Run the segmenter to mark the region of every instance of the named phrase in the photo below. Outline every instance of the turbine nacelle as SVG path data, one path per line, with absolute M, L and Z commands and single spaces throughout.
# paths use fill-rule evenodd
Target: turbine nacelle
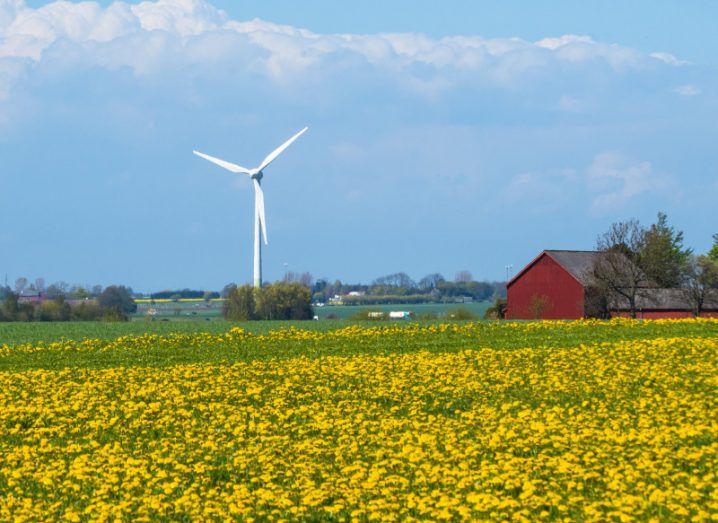
M 264 175 L 263 172 L 256 169 L 252 169 L 254 170 L 251 170 L 249 175 L 251 179 L 254 179 L 260 182 Z

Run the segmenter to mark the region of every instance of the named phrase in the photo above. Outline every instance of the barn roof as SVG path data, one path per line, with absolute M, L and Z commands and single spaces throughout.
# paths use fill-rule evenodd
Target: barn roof
M 636 305 L 639 310 L 676 310 L 689 311 L 693 309 L 693 304 L 685 290 L 677 288 L 655 288 L 653 289 L 643 289 L 638 292 L 636 299 Z M 703 307 L 705 310 L 718 310 L 718 290 L 708 290 Z M 613 302 L 610 307 L 613 310 L 627 310 L 630 308 L 627 299 L 621 297 Z
M 540 254 L 518 273 L 508 282 L 507 287 L 511 285 L 518 279 L 531 267 L 546 254 L 553 259 L 582 284 L 586 285 L 589 272 L 593 268 L 598 252 L 594 251 L 562 250 L 544 250 Z
M 585 284 L 589 274 L 595 264 L 596 259 L 599 253 L 596 251 L 581 251 L 559 250 L 544 251 L 551 256 L 556 261 L 566 270 L 573 275 L 576 279 Z

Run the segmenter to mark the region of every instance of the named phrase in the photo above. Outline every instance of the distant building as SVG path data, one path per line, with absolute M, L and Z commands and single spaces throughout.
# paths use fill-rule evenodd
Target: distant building
M 580 319 L 587 315 L 587 292 L 589 285 L 589 277 L 599 254 L 595 251 L 546 250 L 541 253 L 507 283 L 507 319 Z M 691 317 L 693 313 L 692 307 L 685 295 L 680 289 L 643 289 L 637 298 L 637 318 L 672 318 Z M 709 296 L 704 308 L 703 317 L 718 317 L 718 292 L 713 292 Z M 608 306 L 611 316 L 630 316 L 630 308 L 625 300 L 618 300 Z
M 44 298 L 43 294 L 36 291 L 30 290 L 24 290 L 18 297 L 18 303 L 35 303 L 42 302 Z
M 366 293 L 363 291 L 350 291 L 347 296 L 354 297 L 360 297 L 365 295 Z

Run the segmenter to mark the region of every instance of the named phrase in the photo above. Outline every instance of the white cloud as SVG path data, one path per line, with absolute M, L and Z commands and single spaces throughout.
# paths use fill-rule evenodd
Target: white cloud
M 600 193 L 593 199 L 591 207 L 593 211 L 600 212 L 609 211 L 623 207 L 632 199 L 642 194 L 656 192 L 664 188 L 667 180 L 653 172 L 653 168 L 649 162 L 631 162 L 618 152 L 605 152 L 596 156 L 586 172 L 589 187 L 595 193 Z
M 593 41 L 589 36 L 567 35 L 530 42 L 517 38 L 487 39 L 475 36 L 457 36 L 435 39 L 420 34 L 322 35 L 304 29 L 257 20 L 236 22 L 204 0 L 157 0 L 131 4 L 116 1 L 105 9 L 95 2 L 76 3 L 56 1 L 36 9 L 30 8 L 21 0 L 0 0 L 0 58 L 27 58 L 39 63 L 51 59 L 43 55 L 56 43 L 71 42 L 84 54 L 85 63 L 102 67 L 129 67 L 139 74 L 147 74 L 173 63 L 177 65 L 228 60 L 237 55 L 252 55 L 247 60 L 247 68 L 261 71 L 278 80 L 327 65 L 358 60 L 376 69 L 396 73 L 396 79 L 417 90 L 431 93 L 450 88 L 453 83 L 449 77 L 468 74 L 501 85 L 520 85 L 522 75 L 558 66 L 572 66 L 601 62 L 618 71 L 637 66 L 650 58 L 630 48 Z M 671 65 L 683 63 L 667 53 L 653 53 L 652 57 Z M 414 72 L 416 65 L 432 68 L 422 76 Z
M 650 54 L 650 57 L 672 66 L 680 66 L 689 64 L 689 61 L 681 60 L 669 53 L 661 52 L 655 52 Z
M 689 97 L 698 95 L 702 92 L 700 88 L 694 85 L 687 84 L 676 87 L 673 91 L 678 94 L 682 96 Z

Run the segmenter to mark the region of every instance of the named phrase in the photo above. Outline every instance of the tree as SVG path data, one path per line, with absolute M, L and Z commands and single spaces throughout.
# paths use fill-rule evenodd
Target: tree
M 98 302 L 105 315 L 110 318 L 127 319 L 128 315 L 136 312 L 137 306 L 127 287 L 113 285 L 104 289 L 98 298 Z
M 35 309 L 35 320 L 48 322 L 69 321 L 71 317 L 71 309 L 68 303 L 61 297 L 55 300 L 49 300 L 41 302 Z
M 247 321 L 255 319 L 255 310 L 254 289 L 248 285 L 242 285 L 244 286 L 231 288 L 223 307 L 223 313 L 225 318 L 232 321 Z
M 597 248 L 598 254 L 590 275 L 591 287 L 606 299 L 607 303 L 617 305 L 622 301 L 626 303 L 632 317 L 636 318 L 637 306 L 637 299 L 646 289 L 655 285 L 640 266 L 641 254 L 645 249 L 647 231 L 636 219 L 612 224 L 607 232 L 597 237 Z
M 445 281 L 445 278 L 439 273 L 433 273 L 426 276 L 419 281 L 418 286 L 420 290 L 425 291 L 430 291 L 434 290 L 437 286 L 439 282 Z
M 714 243 L 707 255 L 708 258 L 717 263 L 718 263 L 718 234 L 714 234 L 713 237 Z
M 313 311 L 311 305 L 311 296 L 309 288 L 297 283 L 275 283 L 255 290 L 255 314 L 257 319 L 268 320 L 308 320 L 313 318 Z
M 230 283 L 226 285 L 225 285 L 222 290 L 220 294 L 221 298 L 227 298 L 232 290 L 237 288 L 237 285 L 234 283 Z
M 639 262 L 640 266 L 651 279 L 655 282 L 658 287 L 667 288 L 674 288 L 679 286 L 681 282 L 681 273 L 692 250 L 683 248 L 683 231 L 677 231 L 667 223 L 667 215 L 659 211 L 656 223 L 652 225 L 645 233 L 645 242 L 641 249 Z
M 10 293 L 6 297 L 3 303 L 2 310 L 3 321 L 17 321 L 19 306 L 18 294 Z
M 467 270 L 462 270 L 456 273 L 454 281 L 457 283 L 467 283 L 473 281 L 473 277 L 471 273 Z
M 373 286 L 384 289 L 384 294 L 390 289 L 397 294 L 406 294 L 411 290 L 416 289 L 416 284 L 405 272 L 399 272 L 380 277 L 373 282 Z M 403 292 L 396 292 L 400 290 Z
M 280 282 L 267 285 L 257 289 L 247 285 L 232 289 L 225 304 L 224 311 L 225 318 L 235 321 L 260 320 L 308 320 L 313 318 L 313 311 L 311 305 L 311 293 L 309 288 L 299 283 L 292 283 Z
M 298 282 L 302 285 L 309 288 L 312 288 L 314 280 L 314 279 L 311 273 L 307 272 L 303 272 L 299 277 Z
M 713 260 L 707 256 L 695 256 L 691 255 L 685 264 L 683 286 L 682 284 L 683 293 L 686 299 L 691 305 L 695 316 L 700 316 L 710 293 L 718 293 L 718 262 Z
M 66 297 L 66 293 L 59 284 L 53 282 L 47 289 L 45 294 L 49 299 L 53 299 L 62 298 Z
M 34 283 L 36 291 L 39 293 L 44 293 L 46 289 L 45 279 L 41 277 L 37 277 L 39 278 L 36 278 Z
M 15 280 L 14 290 L 15 289 L 16 294 L 22 294 L 23 292 L 26 288 L 28 284 L 28 279 L 24 277 L 20 277 Z
M 89 298 L 90 296 L 89 292 L 84 288 L 82 287 L 76 287 L 72 292 L 72 296 L 74 299 L 81 300 L 85 300 Z

